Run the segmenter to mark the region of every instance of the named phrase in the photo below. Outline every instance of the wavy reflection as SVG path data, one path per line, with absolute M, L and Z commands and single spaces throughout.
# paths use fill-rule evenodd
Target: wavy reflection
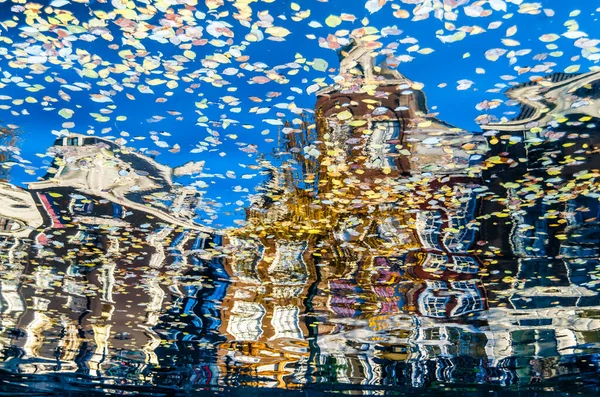
M 15 374 L 74 374 L 84 383 L 96 379 L 107 385 L 188 387 L 204 385 L 300 389 L 319 384 L 377 388 L 438 386 L 442 384 L 479 385 L 540 385 L 551 388 L 558 380 L 589 377 L 592 384 L 599 371 L 600 325 L 599 285 L 600 249 L 598 174 L 598 73 L 556 74 L 513 87 L 506 93 L 522 110 L 514 120 L 487 121 L 482 134 L 463 131 L 428 113 L 425 94 L 409 79 L 374 62 L 368 50 L 354 43 L 340 51 L 342 59 L 337 85 L 318 92 L 314 128 L 300 129 L 282 141 L 279 167 L 262 164 L 268 178 L 247 210 L 247 223 L 237 230 L 219 231 L 197 224 L 197 210 L 204 206 L 201 194 L 185 186 L 185 176 L 203 165 L 196 162 L 172 169 L 147 156 L 102 138 L 74 135 L 59 138 L 48 151 L 55 158 L 45 177 L 22 189 L 7 183 L 0 183 L 0 293 L 2 369 Z

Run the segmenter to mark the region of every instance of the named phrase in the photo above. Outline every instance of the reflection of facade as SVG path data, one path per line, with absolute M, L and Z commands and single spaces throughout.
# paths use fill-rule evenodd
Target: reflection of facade
M 158 163 L 147 156 L 127 149 L 105 139 L 78 135 L 72 135 L 58 139 L 49 151 L 55 154 L 54 162 L 47 175 L 42 181 L 31 183 L 28 189 L 45 191 L 57 187 L 75 189 L 83 195 L 90 194 L 111 202 L 113 209 L 113 218 L 122 219 L 127 215 L 119 211 L 119 206 L 124 206 L 131 210 L 137 210 L 157 218 L 166 223 L 195 230 L 209 231 L 191 221 L 196 217 L 195 209 L 201 203 L 199 195 L 195 190 L 187 189 L 173 181 L 183 172 L 201 172 L 201 164 L 190 163 L 174 169 Z M 93 211 L 93 204 L 85 203 L 85 197 L 74 196 L 68 206 L 75 214 L 84 217 Z M 51 208 L 45 208 L 51 213 Z
M 406 336 L 397 340 L 403 347 L 393 348 L 395 337 L 384 348 L 376 332 L 396 332 L 377 322 L 392 318 L 404 318 L 402 327 L 414 328 L 413 320 L 421 317 L 452 321 L 487 310 L 486 293 L 478 277 L 481 263 L 471 252 L 478 236 L 477 212 L 480 183 L 477 165 L 486 147 L 484 139 L 453 127 L 427 114 L 424 95 L 414 83 L 397 73 L 375 67 L 369 51 L 360 45 L 345 50 L 338 85 L 320 92 L 315 113 L 318 138 L 311 153 L 321 153 L 319 174 L 310 176 L 317 179 L 318 190 L 305 211 L 294 208 L 303 204 L 307 196 L 300 194 L 296 200 L 293 189 L 286 187 L 285 177 L 276 171 L 269 190 L 249 213 L 265 221 L 286 222 L 286 209 L 292 213 L 304 213 L 312 229 L 307 233 L 284 233 L 279 230 L 254 242 L 231 241 L 236 252 L 253 250 L 257 256 L 231 262 L 232 274 L 239 274 L 230 291 L 241 289 L 231 296 L 239 298 L 230 304 L 228 333 L 235 339 L 268 340 L 267 331 L 270 312 L 274 321 L 280 316 L 275 309 L 271 312 L 255 291 L 271 284 L 266 277 L 285 273 L 291 279 L 302 273 L 299 269 L 313 269 L 318 278 L 315 284 L 294 291 L 294 296 L 310 296 L 309 305 L 296 303 L 309 326 L 303 334 L 316 340 L 307 356 L 307 370 L 316 382 L 382 383 L 384 375 L 380 357 L 399 357 L 416 365 L 422 360 L 435 357 L 435 352 L 422 346 L 434 346 L 425 328 L 417 327 L 417 333 L 397 329 Z M 250 365 L 250 357 L 240 356 L 257 375 L 263 373 L 265 358 L 259 354 Z M 282 350 L 270 353 L 274 358 L 286 353 Z M 251 234 L 266 229 L 262 222 Z M 391 349 L 393 353 L 380 355 L 380 349 Z M 276 282 L 272 294 L 278 298 Z M 290 370 L 288 381 L 296 381 Z M 304 250 L 314 255 L 298 255 Z M 259 268 L 268 269 L 262 277 Z
M 508 95 L 526 105 L 517 120 L 485 125 L 489 147 L 479 138 L 441 122 L 427 112 L 424 93 L 402 75 L 374 65 L 368 50 L 360 46 L 347 48 L 335 86 L 320 92 L 316 111 L 318 139 L 306 153 L 319 159 L 313 190 L 293 189 L 284 168 L 270 167 L 274 177 L 249 211 L 249 226 L 224 236 L 193 222 L 202 197 L 174 182 L 178 175 L 200 169 L 198 163 L 173 170 L 103 139 L 75 135 L 59 139 L 53 149 L 57 156 L 47 177 L 24 190 L 0 184 L 0 265 L 4 275 L 0 280 L 1 340 L 6 367 L 23 372 L 69 371 L 173 386 L 202 385 L 301 388 L 310 383 L 369 385 L 373 387 L 424 386 L 449 383 L 506 385 L 527 384 L 574 374 L 598 375 L 598 270 L 599 266 L 597 161 L 596 74 L 556 75 L 512 89 Z
M 227 261 L 226 267 L 232 276 L 232 283 L 223 302 L 223 319 L 221 331 L 228 341 L 220 345 L 220 367 L 225 375 L 241 385 L 276 387 L 296 387 L 305 382 L 304 375 L 308 358 L 308 345 L 305 339 L 310 335 L 303 317 L 305 310 L 303 301 L 312 282 L 314 272 L 304 243 L 288 243 L 280 242 L 273 246 L 259 244 L 232 236 L 230 246 L 234 251 Z
M 31 183 L 28 190 L 19 190 L 7 184 L 2 185 L 2 218 L 7 226 L 3 232 L 2 265 L 12 275 L 1 280 L 2 312 L 5 332 L 2 338 L 7 366 L 23 372 L 47 372 L 56 370 L 106 376 L 140 373 L 160 363 L 159 346 L 180 341 L 177 337 L 159 333 L 160 318 L 171 300 L 191 295 L 192 300 L 207 293 L 198 282 L 190 289 L 188 272 L 202 272 L 218 259 L 219 237 L 209 229 L 195 223 L 195 208 L 202 202 L 198 194 L 172 182 L 182 169 L 172 170 L 143 155 L 135 153 L 104 139 L 75 135 L 58 139 L 50 151 L 56 155 L 48 174 L 43 180 Z M 195 309 L 199 316 L 218 316 L 218 310 L 210 310 L 218 304 L 204 298 L 203 305 Z M 194 165 L 187 164 L 184 169 L 194 171 Z
M 361 179 L 384 174 L 392 178 L 407 173 L 417 174 L 428 173 L 440 175 L 463 175 L 473 163 L 480 159 L 485 149 L 485 140 L 440 121 L 427 113 L 425 96 L 417 85 L 399 73 L 374 64 L 372 51 L 363 46 L 354 43 L 341 51 L 340 75 L 336 86 L 325 89 L 319 93 L 316 107 L 323 134 L 328 149 L 336 153 L 328 163 L 328 173 L 349 169 L 355 171 L 356 176 Z
M 514 100 L 522 104 L 521 114 L 514 121 L 483 125 L 490 136 L 491 150 L 488 160 L 486 176 L 493 197 L 485 201 L 484 213 L 493 214 L 496 226 L 485 228 L 485 240 L 504 256 L 529 257 L 598 257 L 597 223 L 598 205 L 595 170 L 600 166 L 597 154 L 598 140 L 595 131 L 598 121 L 598 106 L 593 101 L 598 95 L 599 73 L 593 72 L 580 75 L 555 74 L 535 83 L 524 84 L 511 89 L 508 94 Z
M 487 256 L 494 256 L 496 265 L 507 273 L 487 276 L 488 290 L 502 314 L 511 309 L 501 327 L 515 330 L 506 335 L 502 355 L 519 355 L 524 335 L 537 342 L 529 345 L 536 355 L 548 356 L 575 354 L 577 347 L 591 342 L 590 336 L 598 332 L 598 325 L 595 320 L 578 318 L 576 310 L 596 310 L 599 298 L 595 272 L 599 258 L 600 241 L 598 237 L 598 188 L 595 171 L 598 167 L 598 139 L 595 133 L 598 123 L 598 106 L 593 103 L 598 95 L 599 73 L 594 72 L 579 75 L 555 74 L 535 82 L 514 87 L 507 94 L 521 105 L 521 112 L 514 120 L 483 125 L 490 138 L 490 147 L 485 178 L 489 180 L 490 194 L 483 204 L 482 210 L 490 216 L 482 222 L 482 240 L 488 245 Z M 550 343 L 559 344 L 552 348 L 544 349 Z
M 507 95 L 522 104 L 521 114 L 514 120 L 485 125 L 490 147 L 483 176 L 488 190 L 481 201 L 480 258 L 490 263 L 482 277 L 490 308 L 477 317 L 486 322 L 468 330 L 481 336 L 485 350 L 481 356 L 491 368 L 483 370 L 483 381 L 505 384 L 533 382 L 580 370 L 577 357 L 587 350 L 585 346 L 596 343 L 600 323 L 584 314 L 587 309 L 594 312 L 598 309 L 598 288 L 595 273 L 598 263 L 599 242 L 596 238 L 598 203 L 594 171 L 597 167 L 597 144 L 594 132 L 597 125 L 597 107 L 593 105 L 597 92 L 598 73 L 590 73 L 582 75 L 555 74 L 535 83 L 524 84 L 511 89 Z M 440 339 L 458 343 L 462 339 L 445 337 Z M 597 371 L 593 364 L 587 371 Z M 443 376 L 437 380 L 449 381 Z
M 512 98 L 539 101 L 531 92 L 547 96 L 547 109 L 525 110 L 517 121 L 485 126 L 488 132 L 496 131 L 485 165 L 485 189 L 477 178 L 478 167 L 449 168 L 444 179 L 435 177 L 444 167 L 429 164 L 425 155 L 417 166 L 410 162 L 422 150 L 418 143 L 409 150 L 400 144 L 403 134 L 414 136 L 416 141 L 435 142 L 419 135 L 423 130 L 410 131 L 418 114 L 419 93 L 405 93 L 402 99 L 393 88 L 385 89 L 385 78 L 409 91 L 411 83 L 398 74 L 364 73 L 365 79 L 372 78 L 371 92 L 363 92 L 362 86 L 325 90 L 319 100 L 317 124 L 328 126 L 323 140 L 334 156 L 325 158 L 318 196 L 334 204 L 355 206 L 336 221 L 332 239 L 314 245 L 322 248 L 319 291 L 311 303 L 318 318 L 328 319 L 317 326 L 318 357 L 312 361 L 316 382 L 424 385 L 432 381 L 447 382 L 464 378 L 463 370 L 477 368 L 470 381 L 478 383 L 512 384 L 559 376 L 584 346 L 595 342 L 599 324 L 576 313 L 583 308 L 597 310 L 597 243 L 595 236 L 598 208 L 595 178 L 596 144 L 589 131 L 595 127 L 595 73 L 583 76 L 552 76 L 545 82 L 511 90 Z M 422 181 L 419 191 L 427 200 L 400 204 L 390 192 L 390 185 L 415 192 L 415 177 Z M 361 70 L 369 67 L 368 54 L 351 49 Z M 441 124 L 424 119 L 415 124 L 437 128 L 434 133 L 443 135 Z M 430 205 L 431 199 L 445 197 L 441 204 Z M 386 193 L 389 204 L 377 206 Z M 352 70 L 345 59 L 341 72 Z M 378 109 L 377 99 L 390 102 Z M 582 189 L 574 181 L 587 181 Z M 387 342 L 378 337 L 383 329 Z M 405 378 L 388 376 L 403 373 Z M 490 262 L 484 270 L 481 262 Z
M 347 267 L 341 278 L 333 278 L 328 288 L 337 288 L 346 282 L 362 284 L 361 292 L 373 291 L 376 296 L 384 291 L 373 285 L 373 279 L 365 278 L 362 273 L 395 273 L 396 282 L 407 279 L 419 281 L 416 286 L 391 294 L 400 300 L 395 305 L 399 311 L 418 312 L 425 316 L 442 317 L 459 315 L 485 309 L 485 293 L 471 285 L 481 267 L 478 259 L 469 254 L 479 232 L 475 218 L 477 209 L 478 171 L 477 164 L 486 148 L 485 139 L 450 126 L 427 113 L 424 94 L 417 85 L 399 73 L 374 64 L 373 52 L 360 45 L 353 44 L 341 52 L 343 57 L 336 86 L 320 91 L 317 103 L 317 126 L 326 151 L 334 154 L 323 160 L 319 197 L 333 205 L 349 207 L 337 222 L 332 247 L 340 246 L 340 250 L 327 260 L 346 262 Z M 354 200 L 344 201 L 347 196 L 353 196 Z

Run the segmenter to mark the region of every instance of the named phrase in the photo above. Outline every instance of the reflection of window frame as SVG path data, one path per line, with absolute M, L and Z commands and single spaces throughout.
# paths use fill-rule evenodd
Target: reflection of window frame
M 14 220 L 10 218 L 0 217 L 0 231 L 3 232 L 13 232 L 22 228 L 22 227 L 19 223 Z M 17 225 L 16 229 L 14 226 Z
M 367 151 L 369 156 L 367 163 L 367 168 L 386 168 L 397 169 L 396 162 L 388 155 L 397 153 L 396 146 L 401 140 L 401 126 L 399 120 L 374 121 L 371 127 L 372 133 L 368 143 Z M 374 148 L 374 145 L 380 146 Z
M 299 324 L 299 307 L 291 305 L 283 306 L 276 305 L 274 308 L 271 320 L 271 324 L 275 332 L 273 336 L 268 340 L 274 340 L 282 338 L 302 340 L 303 338 L 303 334 Z
M 450 314 L 451 317 L 463 315 L 484 310 L 485 306 L 484 298 L 481 293 L 481 291 L 477 288 L 476 284 L 470 281 L 456 281 L 451 284 L 453 289 L 464 292 L 457 297 L 458 303 L 452 310 Z
M 456 185 L 453 190 L 454 196 L 461 203 L 459 207 L 446 211 L 449 227 L 458 230 L 458 232 L 452 233 L 446 232 L 443 238 L 443 243 L 450 252 L 456 253 L 467 250 L 473 244 L 476 232 L 474 228 L 469 227 L 469 223 L 474 220 L 477 198 L 472 189 L 468 188 L 463 185 Z
M 420 303 L 421 303 L 421 310 L 423 315 L 425 316 L 437 318 L 446 318 L 446 308 L 450 300 L 450 297 L 441 297 L 431 294 L 427 296 L 424 296 Z
M 417 214 L 416 225 L 415 225 L 418 237 L 425 248 L 442 250 L 440 243 L 440 237 L 443 224 L 441 211 L 435 210 L 427 210 L 425 211 L 421 211 Z
M 441 270 L 442 271 L 446 270 L 449 263 L 446 255 L 427 253 L 426 258 L 422 265 L 423 269 Z
M 94 137 L 87 137 L 83 139 L 82 146 L 93 145 L 94 145 L 98 143 L 98 139 Z
M 230 312 L 231 313 L 226 331 L 237 340 L 246 341 L 257 341 L 263 333 L 262 324 L 263 319 L 267 312 L 262 304 L 255 302 L 250 302 L 238 300 L 234 302 L 234 304 Z
M 432 281 L 434 280 L 426 280 L 427 287 L 419 297 L 418 300 L 419 309 L 424 316 L 438 318 L 446 318 L 446 310 L 447 306 L 450 301 L 450 296 L 437 296 L 434 291 L 439 290 L 447 291 L 447 286 L 445 282 L 440 280 Z
M 92 215 L 94 206 L 92 200 L 88 198 L 75 198 L 75 197 L 71 199 L 69 206 L 70 211 L 72 214 L 85 215 Z M 83 203 L 84 200 L 90 201 L 87 203 Z
M 454 264 L 454 272 L 460 273 L 475 274 L 479 272 L 479 265 L 473 257 L 469 256 L 453 256 Z

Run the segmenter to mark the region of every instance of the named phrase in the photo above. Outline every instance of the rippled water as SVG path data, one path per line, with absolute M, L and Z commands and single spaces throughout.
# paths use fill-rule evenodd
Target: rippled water
M 373 30 L 365 20 L 351 33 L 342 30 L 319 41 L 319 47 L 337 50 L 339 68 L 318 57 L 308 62 L 315 71 L 336 73 L 325 83 L 317 78 L 292 91 L 313 100 L 308 111 L 295 105 L 293 96 L 284 103 L 269 102 L 282 92 L 252 93 L 250 114 L 282 111 L 261 121 L 272 147 L 259 153 L 257 144 L 234 142 L 238 136 L 225 128 L 254 128 L 222 113 L 210 119 L 200 111 L 210 107 L 238 115 L 240 100 L 232 95 L 193 99 L 194 109 L 167 112 L 179 122 L 190 113 L 209 135 L 193 147 L 185 130 L 150 132 L 150 142 L 174 155 L 185 149 L 179 167 L 157 157 L 161 152 L 138 146 L 146 138 L 121 130 L 115 120 L 119 138 L 107 135 L 114 127 L 77 132 L 76 122 L 63 122 L 36 168 L 24 152 L 39 143 L 32 136 L 20 142 L 16 124 L 0 130 L 0 395 L 282 395 L 344 394 L 399 395 L 454 393 L 498 395 L 508 392 L 600 395 L 600 70 L 569 66 L 556 73 L 552 61 L 532 67 L 513 66 L 519 77 L 507 76 L 489 92 L 507 98 L 481 101 L 476 110 L 493 110 L 502 103 L 520 110 L 477 116 L 477 131 L 456 127 L 428 109 L 425 85 L 407 77 L 394 68 L 412 56 L 395 54 L 396 42 L 384 46 L 376 40 L 402 34 L 396 26 Z M 177 91 L 179 71 L 202 54 L 188 50 L 208 43 L 192 22 L 207 16 L 187 3 L 181 8 L 142 7 L 132 2 L 88 2 L 83 11 L 58 12 L 43 30 L 35 22 L 44 5 L 12 5 L 10 13 L 25 15 L 13 52 L 0 67 L 30 67 L 38 80 L 52 56 L 71 60 L 71 41 L 95 41 L 94 34 L 110 42 L 119 30 L 122 44 L 138 49 L 136 55 L 111 44 L 125 62 L 117 67 L 78 49 L 80 79 L 94 79 L 124 73 L 124 81 L 103 81 L 114 90 L 91 94 L 94 103 L 109 103 L 161 65 L 160 76 L 136 88 L 143 96 L 169 79 L 168 88 Z M 232 47 L 198 60 L 203 67 L 181 79 L 186 96 L 202 85 L 227 86 L 223 76 L 246 77 L 240 70 L 220 67 L 235 60 L 248 75 L 252 84 L 287 83 L 283 68 L 248 62 L 244 46 L 264 40 L 262 29 L 277 43 L 292 32 L 274 25 L 269 12 L 261 11 L 239 47 L 233 46 L 235 33 L 217 19 L 230 16 L 221 0 L 205 0 L 209 20 L 201 23 L 212 36 L 211 47 Z M 435 36 L 446 45 L 478 32 L 475 26 L 456 31 L 454 9 L 480 19 L 507 8 L 505 1 L 474 2 L 449 0 L 443 2 L 401 1 L 415 6 L 413 21 L 432 11 L 451 34 Z M 234 162 L 245 172 L 238 180 L 259 179 L 254 195 L 241 183 L 229 190 L 245 194 L 240 201 L 230 192 L 217 197 L 207 195 L 209 178 L 236 180 Z M 598 61 L 597 43 L 571 19 L 564 34 L 591 64 Z M 33 29 L 45 32 L 84 14 L 95 15 L 84 28 L 76 24 L 59 31 L 61 54 L 55 56 Z M 63 102 L 92 86 L 47 73 L 45 82 L 60 84 L 58 95 Z M 246 216 L 233 227 L 217 226 L 215 213 L 235 202 Z M 481 51 L 489 62 L 506 55 L 511 66 L 530 52 L 497 48 Z M 138 47 L 150 28 L 152 41 L 186 51 L 169 62 L 153 45 Z M 1 81 L 36 93 L 40 88 L 4 70 Z M 519 14 L 541 15 L 540 3 L 507 2 Z M 143 117 L 142 129 L 167 117 L 147 115 L 143 103 L 125 114 Z M 75 110 L 51 107 L 58 99 L 40 95 L 46 109 L 69 121 Z M 357 19 L 345 14 L 328 16 L 324 22 L 330 29 Z M 287 77 L 309 70 L 302 55 L 296 54 Z M 226 135 L 234 155 L 211 163 Z M 235 20 L 245 21 L 249 1 L 235 3 Z M 503 45 L 516 48 L 516 25 L 507 29 Z M 104 124 L 114 109 L 109 106 L 89 115 Z M 368 0 L 365 6 L 370 15 L 379 12 L 388 2 Z M 21 167 L 32 179 L 20 184 L 8 172 Z M 16 105 L 38 103 L 36 99 L 0 96 Z M 115 26 L 104 26 L 110 7 L 117 8 Z M 536 62 L 560 56 L 557 51 L 533 56 Z M 293 18 L 305 20 L 299 5 L 292 2 Z M 538 39 L 553 44 L 560 36 L 546 33 Z M 457 91 L 468 90 L 475 82 L 461 79 Z M 408 19 L 408 11 L 395 7 L 394 18 Z M 18 26 L 16 17 L 0 24 L 6 30 Z M 139 21 L 151 21 L 158 12 L 161 29 Z M 415 47 L 407 53 L 431 54 L 432 49 Z M 155 101 L 164 104 L 175 93 L 169 91 Z M 71 6 L 67 0 L 53 0 L 53 7 Z M 409 36 L 401 44 L 416 44 Z M 168 141 L 174 135 L 183 146 Z M 93 71 L 101 64 L 108 72 Z
M 511 390 L 598 391 L 600 339 L 598 197 L 597 170 L 598 144 L 592 120 L 583 121 L 582 108 L 564 116 L 563 133 L 548 127 L 537 138 L 513 139 L 523 133 L 518 128 L 467 141 L 480 146 L 479 162 L 447 172 L 462 160 L 452 156 L 412 166 L 398 163 L 385 173 L 373 166 L 356 182 L 359 201 L 344 201 L 336 187 L 320 189 L 331 204 L 286 188 L 278 170 L 272 170 L 265 192 L 248 210 L 248 225 L 225 231 L 209 229 L 189 220 L 196 193 L 172 182 L 170 169 L 145 156 L 100 138 L 59 138 L 51 149 L 57 171 L 24 189 L 2 184 L 3 216 L 1 299 L 2 391 L 71 391 L 92 390 L 166 393 L 205 390 L 223 392 L 241 387 L 324 391 L 398 392 L 413 388 L 477 390 L 499 386 Z M 565 83 L 577 85 L 584 78 L 593 81 L 585 93 L 554 99 L 571 103 L 597 94 L 596 74 L 577 76 L 556 75 L 549 80 L 561 91 Z M 320 118 L 333 119 L 337 111 L 322 95 Z M 433 134 L 450 145 L 464 145 L 463 138 Z M 419 170 L 425 163 L 439 167 L 431 172 Z M 435 155 L 440 148 L 432 146 L 423 157 Z M 115 176 L 129 180 L 125 185 L 116 182 Z M 524 117 L 514 125 L 533 122 Z M 375 180 L 380 190 L 370 190 Z M 598 110 L 590 104 L 584 111 Z

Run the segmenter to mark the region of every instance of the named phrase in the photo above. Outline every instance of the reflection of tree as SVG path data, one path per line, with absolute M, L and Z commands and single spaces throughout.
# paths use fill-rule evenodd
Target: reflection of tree
M 351 168 L 346 158 L 346 151 L 340 147 L 340 137 L 334 133 L 327 119 L 319 111 L 313 116 L 302 115 L 294 123 L 285 122 L 279 133 L 278 143 L 270 159 L 261 158 L 260 165 L 268 180 L 256 189 L 258 193 L 253 199 L 252 205 L 246 209 L 247 226 L 232 232 L 237 235 L 255 238 L 271 238 L 297 241 L 306 240 L 314 243 L 325 240 L 331 245 L 336 239 L 335 234 L 348 217 L 360 219 L 361 229 L 360 234 L 369 237 L 361 238 L 357 245 L 373 246 L 382 244 L 372 237 L 379 233 L 378 226 L 370 220 L 389 217 L 404 218 L 407 207 L 418 208 L 425 201 L 431 199 L 431 193 L 416 197 L 394 189 L 397 182 L 394 178 L 374 178 L 369 181 L 362 180 L 356 171 L 364 167 Z M 342 262 L 348 259 L 351 250 L 339 248 L 335 250 Z M 426 179 L 411 184 L 413 189 L 427 183 Z
M 19 140 L 19 138 L 21 131 L 17 129 L 4 126 L 0 126 L 0 180 L 7 180 L 10 170 L 10 166 L 5 163 L 12 161 L 14 154 L 14 148 Z
M 280 162 L 284 171 L 285 179 L 288 186 L 308 191 L 316 191 L 318 184 L 318 174 L 321 163 L 320 158 L 320 153 L 315 145 L 318 138 L 318 131 L 311 116 L 304 114 L 300 115 L 300 122 L 296 127 L 292 122 L 286 121 L 283 128 L 279 130 L 278 145 L 274 152 L 275 159 Z
M 270 159 L 261 158 L 260 166 L 268 179 L 259 189 L 252 206 L 246 210 L 249 224 L 246 231 L 264 236 L 273 234 L 278 238 L 294 237 L 302 239 L 323 232 L 330 222 L 331 210 L 318 204 L 316 199 L 320 185 L 327 182 L 320 180 L 323 156 L 321 144 L 319 144 L 319 131 L 316 127 L 312 116 L 302 114 L 297 120 L 285 122 L 279 132 L 278 143 Z M 237 233 L 245 234 L 243 229 Z

